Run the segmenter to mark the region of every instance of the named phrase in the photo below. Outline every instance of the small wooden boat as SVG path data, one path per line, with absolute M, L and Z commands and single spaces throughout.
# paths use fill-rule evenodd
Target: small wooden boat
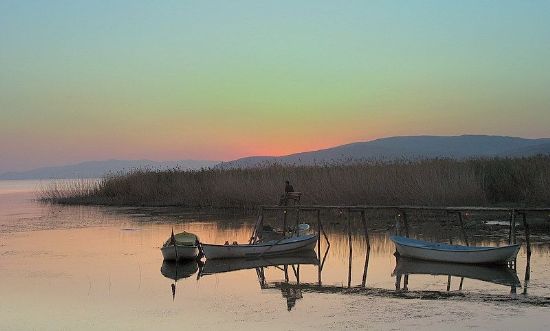
M 174 235 L 173 230 L 170 238 L 165 242 L 161 248 L 161 250 L 164 260 L 176 261 L 183 260 L 196 259 L 199 254 L 199 250 L 198 246 L 199 242 L 197 236 L 191 233 L 186 232 L 182 232 Z
M 515 259 L 519 251 L 520 245 L 510 245 L 498 247 L 472 247 L 457 245 L 453 245 L 417 240 L 399 236 L 393 236 L 389 238 L 394 242 L 397 252 L 400 256 L 424 260 L 455 263 L 478 264 L 504 264 Z
M 266 256 L 290 253 L 302 250 L 313 249 L 317 241 L 317 235 L 303 235 L 264 242 L 248 244 L 219 245 L 202 243 L 201 245 L 203 253 L 207 259 L 241 258 L 255 256 Z
M 223 259 L 208 259 L 200 271 L 201 276 L 235 271 L 265 267 L 287 265 L 318 265 L 319 261 L 314 250 L 305 250 L 293 254 L 273 256 L 265 257 L 266 256 L 247 258 Z
M 500 265 L 493 266 L 487 265 L 474 265 L 451 263 L 426 261 L 404 258 L 398 258 L 396 266 L 391 276 L 396 276 L 416 274 L 423 275 L 442 275 L 460 277 L 488 282 L 508 286 L 520 287 L 521 283 L 515 270 L 506 266 Z

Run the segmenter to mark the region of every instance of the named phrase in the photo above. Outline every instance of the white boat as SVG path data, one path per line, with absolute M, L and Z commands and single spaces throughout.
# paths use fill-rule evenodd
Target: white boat
M 520 244 L 497 247 L 473 247 L 430 242 L 412 239 L 399 236 L 393 236 L 389 238 L 394 242 L 397 252 L 400 256 L 424 260 L 455 263 L 478 264 L 504 264 L 515 259 L 519 250 Z
M 164 260 L 173 261 L 196 259 L 199 254 L 198 242 L 198 237 L 192 233 L 184 232 L 176 234 L 175 236 L 173 231 L 171 237 L 165 242 L 161 248 L 161 250 Z
M 317 241 L 317 235 L 303 235 L 277 240 L 273 240 L 265 242 L 248 244 L 226 245 L 207 244 L 203 243 L 201 245 L 203 253 L 207 259 L 241 258 L 255 256 L 265 256 L 283 254 L 304 250 L 313 249 Z

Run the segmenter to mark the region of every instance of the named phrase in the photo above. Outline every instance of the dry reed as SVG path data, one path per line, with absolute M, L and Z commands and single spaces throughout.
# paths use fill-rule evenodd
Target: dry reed
M 507 159 L 502 158 L 462 160 L 438 159 L 416 161 L 368 162 L 345 165 L 298 166 L 267 165 L 262 167 L 246 169 L 206 169 L 194 171 L 169 170 L 165 171 L 138 170 L 131 173 L 110 176 L 92 184 L 81 184 L 70 187 L 50 187 L 42 192 L 41 200 L 57 203 L 150 206 L 174 206 L 228 208 L 253 208 L 262 204 L 276 204 L 283 190 L 285 180 L 290 180 L 296 190 L 303 192 L 302 204 L 336 204 L 349 205 L 364 204 L 454 206 L 462 205 L 479 206 L 512 204 L 525 206 L 550 205 L 550 156 L 534 156 L 536 157 Z

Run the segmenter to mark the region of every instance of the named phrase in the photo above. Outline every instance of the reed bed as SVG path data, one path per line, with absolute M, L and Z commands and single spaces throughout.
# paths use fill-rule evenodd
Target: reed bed
M 92 204 L 138 206 L 179 206 L 197 208 L 209 207 L 250 209 L 262 204 L 276 204 L 284 189 L 284 181 L 289 180 L 297 191 L 303 192 L 302 204 L 357 205 L 362 204 L 450 206 L 487 206 L 491 205 L 540 206 L 550 204 L 550 156 L 535 156 L 526 158 L 502 158 L 461 160 L 439 159 L 412 161 L 378 162 L 366 162 L 343 165 L 305 166 L 269 165 L 246 169 L 205 169 L 194 171 L 169 170 L 165 171 L 138 170 L 127 174 L 112 175 L 93 183 L 81 183 L 77 185 L 46 188 L 41 195 L 41 201 L 70 204 Z

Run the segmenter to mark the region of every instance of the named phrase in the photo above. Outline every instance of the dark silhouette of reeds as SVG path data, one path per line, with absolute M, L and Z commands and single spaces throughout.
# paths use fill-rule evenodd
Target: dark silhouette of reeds
M 192 171 L 173 170 L 163 171 L 139 170 L 126 174 L 110 175 L 96 182 L 79 181 L 53 185 L 42 190 L 39 197 L 41 201 L 70 204 L 92 204 L 146 206 L 168 206 L 234 208 L 253 208 L 262 204 L 276 204 L 284 188 L 285 180 L 290 180 L 296 190 L 303 192 L 302 204 L 357 205 L 361 204 L 382 205 L 476 206 L 503 205 L 537 206 L 550 204 L 550 156 L 535 156 L 524 158 L 500 158 L 459 160 L 443 159 L 385 162 L 365 162 L 346 165 L 340 164 L 317 166 L 268 165 L 250 169 L 207 169 Z

